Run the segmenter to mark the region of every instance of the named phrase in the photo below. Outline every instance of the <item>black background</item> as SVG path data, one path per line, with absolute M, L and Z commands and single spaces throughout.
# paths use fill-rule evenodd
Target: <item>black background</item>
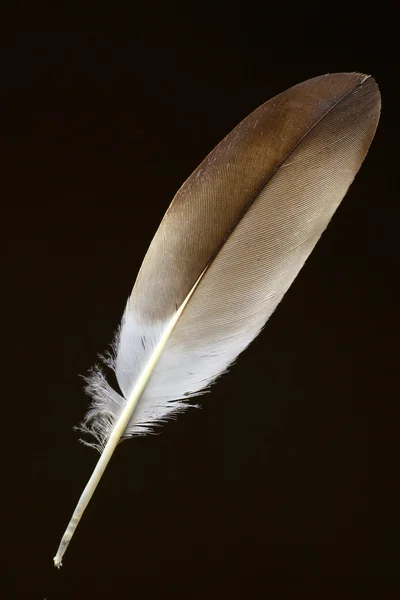
M 2 568 L 5 598 L 243 598 L 297 596 L 315 588 L 322 599 L 335 586 L 340 597 L 364 597 L 375 585 L 395 587 L 399 571 L 398 310 L 395 284 L 398 277 L 398 224 L 397 87 L 394 48 L 390 47 L 392 15 L 349 15 L 347 7 L 303 7 L 296 15 L 288 4 L 274 14 L 267 5 L 158 5 L 68 6 L 23 2 L 4 39 L 2 78 L 5 153 L 2 203 L 4 351 L 3 436 L 8 443 L 3 458 Z M 88 405 L 80 379 L 110 342 L 146 250 L 175 191 L 210 150 L 247 114 L 271 97 L 298 82 L 325 72 L 356 71 L 374 74 L 384 99 L 381 123 L 365 163 L 324 236 L 263 333 L 202 401 L 202 410 L 193 410 L 163 427 L 161 435 L 127 441 L 119 447 L 71 543 L 60 572 L 51 563 L 76 501 L 98 458 L 95 452 L 80 445 L 72 426 L 80 421 Z

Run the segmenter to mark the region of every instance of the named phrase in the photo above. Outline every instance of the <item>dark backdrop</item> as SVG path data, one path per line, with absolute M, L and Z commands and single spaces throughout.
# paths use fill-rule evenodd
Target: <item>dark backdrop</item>
M 389 45 L 391 15 L 349 16 L 336 8 L 334 17 L 311 7 L 294 14 L 288 5 L 275 15 L 252 5 L 222 7 L 199 5 L 132 6 L 131 10 L 84 4 L 76 9 L 22 3 L 15 30 L 12 24 L 4 45 L 3 96 L 8 101 L 2 115 L 5 133 L 4 192 L 2 202 L 4 345 L 9 361 L 4 361 L 3 430 L 8 443 L 3 459 L 2 565 L 7 598 L 239 598 L 276 597 L 279 591 L 294 597 L 316 586 L 322 599 L 336 583 L 342 598 L 366 593 L 374 583 L 394 585 L 398 574 L 399 504 L 398 471 L 398 297 L 394 291 L 398 272 L 398 219 L 395 58 Z M 219 140 L 259 104 L 297 82 L 328 72 L 357 70 L 375 75 L 383 96 L 382 121 L 366 161 L 326 233 L 262 334 L 201 402 L 202 410 L 193 410 L 164 426 L 160 435 L 124 442 L 116 453 L 78 529 L 58 573 L 51 561 L 73 508 L 97 460 L 97 453 L 80 445 L 72 427 L 80 421 L 88 405 L 81 378 L 112 338 L 146 249 L 175 191 Z M 115 33 L 104 32 L 111 21 Z

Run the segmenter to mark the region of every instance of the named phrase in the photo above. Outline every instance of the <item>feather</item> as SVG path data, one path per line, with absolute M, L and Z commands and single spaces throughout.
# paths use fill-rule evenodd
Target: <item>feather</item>
M 126 438 L 151 432 L 158 425 L 188 406 L 189 399 L 204 392 L 231 364 L 259 333 L 302 267 L 348 189 L 364 159 L 375 133 L 380 113 L 380 94 L 374 79 L 363 74 L 342 74 L 317 77 L 295 86 L 262 105 L 241 122 L 205 159 L 178 191 L 166 213 L 149 247 L 124 313 L 108 364 L 114 368 L 120 391 L 111 389 L 100 369 L 96 368 L 89 377 L 88 386 L 94 401 L 80 429 L 93 435 L 93 443 L 101 452 L 100 459 L 83 493 L 54 558 L 55 565 L 60 567 L 63 554 L 117 444 Z

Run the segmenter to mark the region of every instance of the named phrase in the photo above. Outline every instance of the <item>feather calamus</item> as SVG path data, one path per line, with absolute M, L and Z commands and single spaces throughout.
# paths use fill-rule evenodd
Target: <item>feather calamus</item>
M 60 544 L 54 563 L 59 566 L 74 531 L 118 443 L 125 438 L 146 433 L 178 411 L 184 410 L 188 399 L 201 393 L 219 377 L 259 333 L 302 267 L 348 189 L 367 154 L 379 120 L 380 94 L 373 78 L 358 73 L 342 73 L 316 77 L 293 87 L 262 105 L 241 122 L 205 159 L 178 191 L 167 211 L 149 247 L 125 310 L 110 362 L 115 371 L 120 393 L 111 388 L 99 369 L 93 372 L 89 382 L 93 403 L 80 428 L 92 435 L 101 456 L 77 506 Z

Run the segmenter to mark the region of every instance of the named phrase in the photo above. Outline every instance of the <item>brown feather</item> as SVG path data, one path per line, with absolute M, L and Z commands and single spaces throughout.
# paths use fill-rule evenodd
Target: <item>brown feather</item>
M 237 126 L 202 163 L 177 193 L 156 234 L 145 258 L 125 313 L 116 349 L 115 371 L 123 396 L 111 389 L 99 372 L 92 376 L 94 402 L 82 427 L 93 434 L 103 452 L 77 506 L 61 542 L 54 563 L 58 566 L 80 519 L 119 441 L 132 435 L 149 431 L 153 426 L 187 405 L 182 399 L 200 393 L 215 381 L 257 335 L 303 265 L 353 180 L 369 148 L 379 119 L 380 95 L 374 79 L 358 74 L 337 74 L 312 79 L 294 87 L 261 106 Z

